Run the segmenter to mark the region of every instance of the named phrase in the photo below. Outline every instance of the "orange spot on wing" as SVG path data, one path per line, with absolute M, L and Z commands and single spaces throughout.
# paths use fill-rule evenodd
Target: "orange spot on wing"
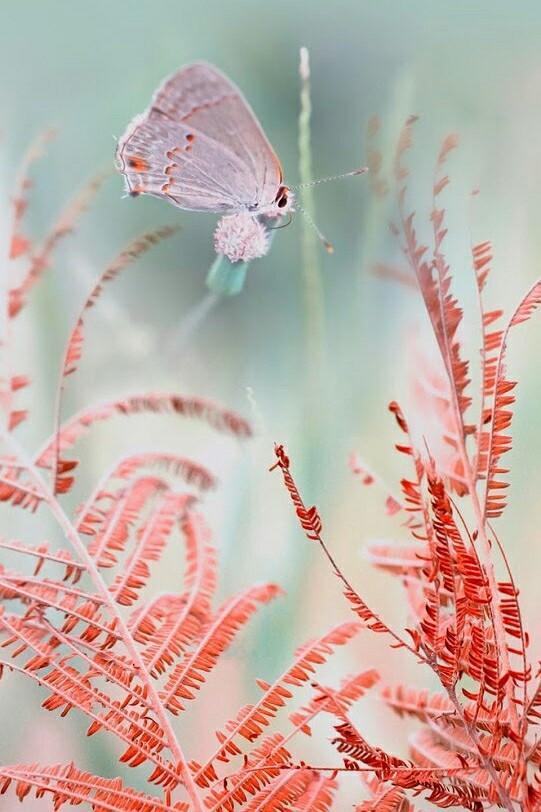
M 128 158 L 128 166 L 133 169 L 137 172 L 144 172 L 148 171 L 149 167 L 148 162 L 144 158 L 137 156 L 132 156 Z
M 187 133 L 189 134 L 186 134 L 186 139 L 188 142 L 192 142 L 195 138 L 195 135 L 191 133 Z

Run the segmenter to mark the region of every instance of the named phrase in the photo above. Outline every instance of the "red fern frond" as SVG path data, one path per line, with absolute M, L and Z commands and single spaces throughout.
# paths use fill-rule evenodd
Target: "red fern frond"
M 211 605 L 216 585 L 216 563 L 214 551 L 209 542 L 209 533 L 202 517 L 189 509 L 184 515 L 181 523 L 186 543 L 186 571 L 184 579 L 184 592 L 178 595 L 162 595 L 131 617 L 129 624 L 137 641 L 149 643 L 143 651 L 143 657 L 151 674 L 156 677 L 165 672 L 196 638 L 211 618 Z
M 301 526 L 310 541 L 316 541 L 324 552 L 336 575 L 344 586 L 344 594 L 355 614 L 374 632 L 388 634 L 393 638 L 397 647 L 405 647 L 417 655 L 416 651 L 396 633 L 382 621 L 354 589 L 336 563 L 321 536 L 321 521 L 316 507 L 307 508 L 304 503 L 290 471 L 290 462 L 282 445 L 275 445 L 275 453 L 277 461 L 270 470 L 277 468 L 281 470 L 284 482 L 292 501 Z
M 444 141 L 436 166 L 433 188 L 433 205 L 431 215 L 433 238 L 432 255 L 428 256 L 428 247 L 418 242 L 414 221 L 415 215 L 406 211 L 405 200 L 404 171 L 395 173 L 398 191 L 398 204 L 401 229 L 395 228 L 393 233 L 404 238 L 403 251 L 416 277 L 437 344 L 449 384 L 447 393 L 443 397 L 439 411 L 445 406 L 447 428 L 444 438 L 450 452 L 450 472 L 457 491 L 462 496 L 471 489 L 469 457 L 466 448 L 466 438 L 475 431 L 475 427 L 466 422 L 465 415 L 471 403 L 471 398 L 467 391 L 469 386 L 469 363 L 462 355 L 462 351 L 457 335 L 462 319 L 462 310 L 451 290 L 450 268 L 441 249 L 447 230 L 444 223 L 444 210 L 436 207 L 436 198 L 447 183 L 447 177 L 437 178 L 450 150 L 456 146 L 456 136 L 450 136 Z M 411 142 L 411 121 L 403 128 L 407 135 L 408 147 Z
M 66 346 L 61 373 L 62 379 L 75 372 L 82 354 L 85 319 L 88 311 L 94 307 L 102 294 L 105 285 L 117 278 L 119 274 L 153 247 L 179 231 L 179 226 L 165 226 L 155 230 L 145 233 L 131 242 L 110 264 L 103 272 L 85 300 Z
M 407 762 L 389 754 L 380 748 L 371 745 L 347 719 L 336 726 L 337 735 L 332 739 L 332 743 L 340 754 L 344 755 L 373 769 L 377 773 L 384 775 L 390 772 L 393 768 L 409 766 Z
M 305 791 L 298 799 L 291 808 L 293 812 L 329 812 L 333 804 L 334 794 L 337 788 L 337 782 L 333 777 L 324 774 L 320 774 L 315 776 Z
M 409 739 L 410 753 L 416 764 L 422 767 L 436 767 L 449 771 L 455 782 L 470 783 L 483 792 L 488 793 L 490 786 L 490 776 L 477 762 L 475 756 L 469 755 L 462 755 L 443 746 L 437 735 L 430 730 L 424 729 L 415 732 Z
M 246 812 L 276 812 L 276 810 L 284 810 L 292 808 L 307 792 L 317 781 L 317 773 L 310 769 L 302 769 L 285 772 L 268 787 L 261 790 L 245 807 Z
M 351 454 L 349 460 L 349 465 L 350 469 L 360 480 L 363 485 L 368 486 L 376 484 L 383 490 L 385 502 L 385 511 L 387 515 L 392 516 L 404 509 L 403 505 L 389 489 L 378 474 L 371 470 L 364 461 L 363 462 L 357 454 Z
M 279 595 L 281 591 L 275 584 L 266 584 L 250 588 L 229 600 L 218 610 L 200 639 L 196 641 L 193 650 L 188 651 L 180 663 L 175 667 L 160 694 L 164 706 L 176 714 L 185 709 L 180 700 L 188 701 L 195 698 L 195 694 L 202 686 L 209 672 L 213 669 L 224 650 L 229 647 L 239 630 L 245 625 L 256 610 L 259 604 L 265 604 Z
M 407 799 L 403 790 L 399 788 L 391 786 L 386 782 L 381 780 L 376 776 L 369 776 L 365 775 L 362 779 L 364 785 L 370 794 L 370 799 L 363 802 L 355 807 L 355 812 L 414 812 L 414 806 Z
M 170 787 L 178 784 L 180 779 L 177 770 L 159 756 L 168 743 L 159 724 L 152 719 L 153 709 L 146 699 L 145 695 L 132 684 L 131 676 L 124 671 L 118 658 L 113 668 L 104 655 L 108 646 L 107 641 L 94 659 L 84 655 L 84 649 L 87 645 L 84 631 L 80 639 L 72 638 L 47 626 L 29 626 L 28 620 L 8 615 L 4 612 L 0 619 L 0 629 L 9 636 L 3 642 L 3 647 L 16 646 L 11 653 L 12 658 L 19 658 L 30 650 L 33 654 L 22 667 L 6 662 L 7 667 L 24 673 L 50 692 L 49 698 L 44 701 L 43 706 L 50 711 L 60 709 L 63 716 L 76 707 L 91 719 L 90 735 L 102 729 L 108 730 L 127 745 L 127 749 L 120 759 L 131 766 L 137 766 L 148 760 L 156 766 L 153 775 L 159 777 L 161 783 L 167 782 Z M 94 685 L 94 679 L 103 676 L 128 692 L 130 710 L 125 709 L 125 702 L 114 700 Z M 90 664 L 86 673 L 70 664 L 74 657 Z M 58 649 L 59 643 L 68 643 L 71 653 L 67 658 Z M 48 669 L 41 677 L 36 672 Z
M 88 296 L 84 302 L 66 345 L 60 373 L 55 414 L 55 428 L 54 459 L 51 465 L 55 487 L 55 492 L 62 493 L 66 491 L 66 483 L 57 482 L 57 474 L 59 461 L 59 436 L 62 414 L 63 400 L 66 378 L 74 373 L 82 356 L 84 336 L 84 330 L 87 312 L 95 306 L 102 293 L 105 286 L 112 281 L 125 269 L 151 248 L 160 242 L 176 233 L 179 227 L 166 226 L 145 234 L 131 242 L 105 270 L 94 285 Z
M 482 807 L 481 801 L 485 796 L 481 790 L 466 785 L 462 786 L 459 777 L 469 766 L 458 759 L 458 764 L 452 766 L 446 765 L 442 767 L 432 766 L 419 768 L 403 760 L 393 756 L 369 744 L 349 722 L 344 722 L 336 727 L 339 736 L 332 740 L 339 752 L 348 756 L 345 762 L 346 769 L 352 770 L 369 768 L 374 770 L 377 777 L 384 781 L 388 781 L 396 786 L 426 793 L 427 800 L 443 808 L 456 805 L 468 809 L 481 811 Z M 366 766 L 359 767 L 356 762 Z
M 342 715 L 347 712 L 351 705 L 366 694 L 379 681 L 379 673 L 374 669 L 369 669 L 353 676 L 345 678 L 337 689 L 317 685 L 317 692 L 305 706 L 290 715 L 290 720 L 296 729 L 300 730 L 306 735 L 312 735 L 310 724 L 314 718 L 322 712 L 327 712 L 334 715 Z
M 369 542 L 364 551 L 367 560 L 374 566 L 393 574 L 408 575 L 416 573 L 427 565 L 427 548 L 420 544 L 403 544 L 378 540 Z
M 528 719 L 534 724 L 539 724 L 541 719 L 541 680 L 539 679 L 540 673 L 539 671 L 537 674 L 538 682 L 529 700 L 527 707 L 527 711 Z
M 245 804 L 247 800 L 272 782 L 281 776 L 282 768 L 291 764 L 291 753 L 284 747 L 285 740 L 281 733 L 277 733 L 269 736 L 257 747 L 252 751 L 250 755 L 245 761 L 243 770 L 224 780 L 222 789 L 215 787 L 206 795 L 205 804 L 209 812 L 231 812 L 236 804 L 241 805 Z
M 528 320 L 539 307 L 541 307 L 541 280 L 537 280 L 520 302 L 513 315 L 510 322 L 510 327 L 516 326 Z
M 469 796 L 480 801 L 484 798 L 488 800 L 490 804 L 496 804 L 500 800 L 493 784 L 493 779 L 488 770 L 482 768 L 476 764 L 476 760 L 469 757 L 467 761 L 464 757 L 451 751 L 439 744 L 437 739 L 431 731 L 426 730 L 417 732 L 410 740 L 410 749 L 417 763 L 426 768 L 435 767 L 443 768 L 452 775 L 453 792 L 467 792 Z M 522 805 L 524 790 L 523 777 L 517 769 L 517 761 L 510 763 L 506 760 L 499 760 L 497 756 L 493 763 L 498 764 L 498 783 L 503 787 L 503 791 L 512 803 Z M 457 764 L 462 763 L 462 771 Z M 458 772 L 453 766 L 457 766 Z
M 64 569 L 64 574 L 62 580 L 67 581 L 71 580 L 75 583 L 80 579 L 81 573 L 87 568 L 84 564 L 75 561 L 72 557 L 69 551 L 61 549 L 53 551 L 50 551 L 48 543 L 44 543 L 34 546 L 29 545 L 17 540 L 11 539 L 8 541 L 0 538 L 0 549 L 7 550 L 18 553 L 36 560 L 33 573 L 36 577 L 47 562 L 60 564 Z
M 251 428 L 248 422 L 234 412 L 226 410 L 211 402 L 200 398 L 189 398 L 173 393 L 149 393 L 131 396 L 82 410 L 60 426 L 58 434 L 50 439 L 36 458 L 36 465 L 49 469 L 54 467 L 56 457 L 70 448 L 92 427 L 97 423 L 103 422 L 117 416 L 139 415 L 144 413 L 165 414 L 175 414 L 185 417 L 199 419 L 207 423 L 216 430 L 241 438 L 251 437 Z
M 402 162 L 407 151 L 411 148 L 413 141 L 413 125 L 418 121 L 418 116 L 414 115 L 410 115 L 406 121 L 399 135 L 395 152 L 393 169 L 395 181 L 399 184 L 403 183 L 409 174 L 407 167 Z
M 426 723 L 432 728 L 436 724 L 461 726 L 462 722 L 455 706 L 447 694 L 432 692 L 399 685 L 383 687 L 381 694 L 383 701 L 400 716 L 410 716 Z M 502 735 L 509 736 L 512 732 L 507 714 L 503 711 L 499 717 L 491 707 L 478 710 L 474 703 L 464 705 L 464 714 L 466 719 L 478 729 L 493 734 L 497 734 L 500 739 Z
M 42 494 L 31 486 L 28 486 L 12 479 L 9 475 L 5 477 L 0 477 L 0 502 L 9 503 L 14 506 L 34 512 L 35 512 L 43 500 Z
M 214 789 L 209 795 L 207 801 L 212 810 L 229 810 L 231 801 L 235 799 L 239 802 L 255 792 L 259 787 L 267 784 L 274 778 L 280 775 L 281 769 L 291 766 L 291 756 L 285 746 L 300 733 L 310 733 L 310 723 L 322 712 L 336 713 L 339 708 L 341 714 L 355 701 L 363 695 L 378 679 L 377 671 L 371 670 L 345 679 L 338 689 L 318 688 L 318 692 L 306 707 L 290 716 L 292 727 L 286 736 L 279 734 L 269 736 L 245 761 L 243 770 L 235 774 L 229 781 L 233 782 L 233 790 L 226 788 L 222 794 Z M 335 778 L 331 770 L 331 778 Z
M 431 724 L 430 731 L 436 741 L 440 744 L 445 746 L 448 751 L 454 754 L 461 753 L 474 760 L 478 758 L 478 753 L 470 735 L 465 728 L 444 717 L 440 717 Z M 490 734 L 478 733 L 478 743 L 482 750 L 491 754 L 491 760 L 498 769 L 508 770 L 518 763 L 519 755 L 518 744 L 510 740 L 501 741 L 500 743 Z
M 144 527 L 138 529 L 136 544 L 124 566 L 122 573 L 117 575 L 110 588 L 115 600 L 122 605 L 130 606 L 139 598 L 139 590 L 143 589 L 150 575 L 149 562 L 159 560 L 166 545 L 168 537 L 175 525 L 181 518 L 191 500 L 188 496 L 182 494 L 168 493 L 148 517 Z
M 110 173 L 102 173 L 89 180 L 77 195 L 66 207 L 51 230 L 37 250 L 30 257 L 29 264 L 22 282 L 9 290 L 9 306 L 11 318 L 16 316 L 24 306 L 31 290 L 41 277 L 49 265 L 53 253 L 63 238 L 72 233 L 80 217 L 86 212 L 103 183 Z
M 23 233 L 23 221 L 28 205 L 28 194 L 32 184 L 30 173 L 33 164 L 45 154 L 47 144 L 54 138 L 55 132 L 50 129 L 39 134 L 27 150 L 19 170 L 12 199 L 12 219 L 9 238 L 9 251 L 8 255 L 10 260 L 18 259 L 28 253 L 31 247 L 31 241 Z M 12 309 L 8 306 L 8 311 Z M 15 315 L 10 312 L 10 316 Z
M 210 490 L 216 487 L 217 483 L 215 476 L 208 468 L 190 459 L 175 454 L 162 452 L 144 452 L 124 458 L 118 465 L 111 477 L 127 480 L 132 479 L 137 474 L 147 469 L 153 470 L 158 469 L 161 475 L 166 474 L 180 479 L 202 491 Z
M 395 401 L 390 401 L 388 408 L 393 415 L 400 430 L 407 438 L 407 444 L 399 443 L 394 446 L 398 451 L 410 457 L 412 462 L 414 478 L 410 479 L 403 478 L 400 483 L 403 495 L 402 503 L 408 516 L 405 524 L 413 538 L 417 541 L 428 543 L 429 547 L 433 547 L 433 540 L 434 532 L 431 524 L 428 507 L 422 491 L 423 485 L 426 475 L 425 466 L 419 454 L 415 449 L 407 420 L 399 404 Z
M 483 242 L 473 247 L 472 253 L 482 325 L 481 372 L 481 399 L 477 432 L 477 440 L 478 450 L 474 474 L 476 480 L 486 478 L 487 454 L 483 450 L 483 445 L 487 443 L 483 438 L 486 423 L 491 418 L 488 403 L 495 393 L 497 367 L 499 354 L 504 335 L 503 331 L 499 326 L 495 329 L 493 325 L 500 320 L 504 312 L 498 309 L 489 311 L 485 311 L 483 293 L 490 270 L 490 264 L 492 260 L 492 245 L 488 242 Z
M 417 242 L 417 237 L 413 222 L 413 214 L 406 215 L 403 208 L 403 195 L 400 199 L 402 225 L 405 241 L 405 253 L 416 276 L 450 383 L 449 392 L 454 411 L 454 434 L 449 436 L 448 442 L 456 444 L 457 454 L 462 452 L 461 448 L 472 429 L 464 423 L 464 415 L 472 400 L 466 393 L 469 382 L 467 361 L 462 359 L 460 345 L 457 339 L 457 334 L 463 315 L 456 299 L 450 291 L 451 282 L 448 265 L 441 250 L 441 244 L 446 233 L 443 224 L 443 210 L 434 209 L 431 216 L 434 233 L 434 250 L 432 262 L 422 258 L 428 249 Z
M 496 362 L 491 370 L 492 389 L 488 392 L 492 395 L 492 407 L 486 411 L 483 421 L 488 427 L 479 438 L 480 472 L 486 480 L 484 499 L 484 516 L 489 519 L 500 517 L 505 507 L 507 483 L 501 479 L 501 475 L 507 473 L 507 469 L 502 469 L 500 463 L 501 457 L 511 449 L 512 441 L 509 431 L 513 415 L 511 408 L 515 400 L 513 392 L 517 383 L 506 378 L 505 360 L 508 340 L 511 329 L 528 320 L 541 305 L 541 280 L 537 280 L 516 307 L 499 341 L 499 350 Z
M 129 483 L 128 487 L 120 490 L 98 490 L 85 505 L 82 510 L 76 526 L 79 533 L 92 537 L 87 550 L 100 568 L 114 567 L 118 563 L 118 554 L 125 550 L 132 527 L 143 520 L 143 511 L 151 504 L 157 494 L 166 492 L 166 485 L 162 480 L 155 477 L 145 477 Z
M 202 786 L 208 786 L 207 782 L 215 779 L 215 760 L 226 764 L 232 756 L 239 755 L 241 751 L 235 743 L 235 738 L 239 736 L 251 743 L 255 742 L 276 716 L 279 711 L 293 695 L 292 689 L 302 686 L 310 679 L 316 668 L 324 663 L 333 652 L 334 647 L 345 644 L 363 627 L 354 621 L 340 625 L 321 637 L 304 645 L 296 651 L 294 661 L 287 669 L 272 685 L 259 681 L 264 693 L 257 703 L 242 709 L 237 718 L 227 723 L 224 730 L 216 733 L 221 746 L 207 761 L 203 766 L 197 765 L 194 775 L 196 782 Z M 368 677 L 360 688 L 359 680 L 356 684 L 358 691 L 356 698 L 360 697 L 368 684 Z
M 100 812 L 118 812 L 122 809 L 126 812 L 189 812 L 189 805 L 179 802 L 172 805 L 165 803 L 154 797 L 124 786 L 120 778 L 106 779 L 80 770 L 72 763 L 42 766 L 37 764 L 23 765 L 8 765 L 0 767 L 0 794 L 5 794 L 13 783 L 17 797 L 21 802 L 33 792 L 36 798 L 52 796 L 56 810 L 63 804 L 78 805 L 82 803 L 91 804 L 93 809 Z

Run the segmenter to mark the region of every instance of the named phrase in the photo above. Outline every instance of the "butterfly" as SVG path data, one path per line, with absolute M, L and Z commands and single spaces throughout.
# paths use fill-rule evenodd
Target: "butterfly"
M 230 214 L 248 213 L 254 216 L 278 217 L 291 210 L 294 198 L 290 189 L 284 185 L 281 164 L 253 111 L 239 89 L 217 68 L 204 62 L 197 62 L 183 67 L 163 82 L 155 93 L 147 110 L 133 120 L 118 143 L 117 154 L 118 166 L 125 179 L 129 195 L 149 194 L 163 199 L 184 210 Z

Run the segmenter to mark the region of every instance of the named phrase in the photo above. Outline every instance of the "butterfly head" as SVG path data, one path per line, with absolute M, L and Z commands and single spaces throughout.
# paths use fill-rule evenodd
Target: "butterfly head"
M 280 217 L 292 211 L 294 199 L 294 195 L 288 186 L 281 185 L 278 189 L 275 198 L 271 203 L 252 207 L 250 210 L 253 214 L 260 214 L 269 217 Z

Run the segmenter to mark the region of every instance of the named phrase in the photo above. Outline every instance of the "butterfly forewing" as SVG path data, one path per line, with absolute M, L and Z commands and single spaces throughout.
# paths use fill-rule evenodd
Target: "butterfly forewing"
M 130 194 L 146 193 L 166 198 L 183 209 L 216 212 L 253 211 L 272 204 L 281 185 L 282 175 L 279 161 L 249 105 L 235 85 L 213 66 L 203 63 L 198 63 L 182 68 L 166 80 L 156 93 L 148 110 L 134 120 L 120 141 L 117 152 L 120 169 L 125 176 Z

